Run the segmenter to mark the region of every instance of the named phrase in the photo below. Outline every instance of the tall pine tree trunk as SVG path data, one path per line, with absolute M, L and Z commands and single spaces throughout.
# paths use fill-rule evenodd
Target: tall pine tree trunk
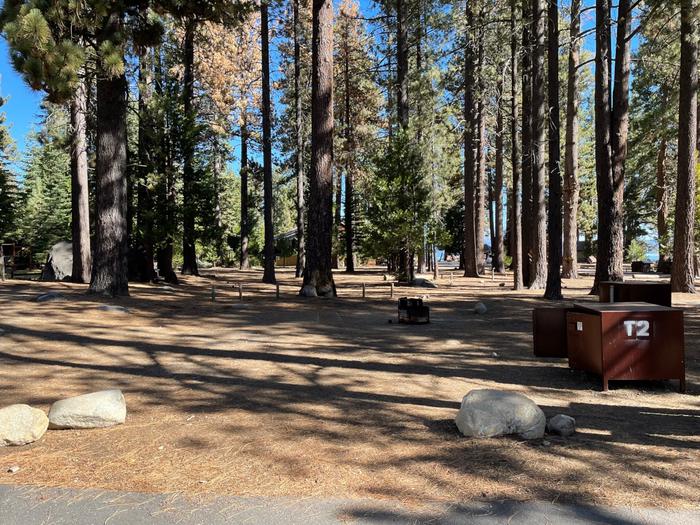
M 548 263 L 547 282 L 544 297 L 551 300 L 562 300 L 561 285 L 562 238 L 562 188 L 560 164 L 560 121 L 559 88 L 559 21 L 558 0 L 548 0 L 548 82 L 549 130 L 548 162 L 549 180 L 549 198 L 547 232 L 547 245 Z
M 159 214 L 162 239 L 156 251 L 156 259 L 159 276 L 167 282 L 178 285 L 178 279 L 173 267 L 173 252 L 174 236 L 173 232 L 175 220 L 175 203 L 176 199 L 172 163 L 172 142 L 169 131 L 167 112 L 159 112 L 157 122 L 157 135 L 159 144 L 155 151 L 157 156 L 156 164 L 160 175 L 162 179 L 159 185 L 157 210 Z M 165 75 L 162 58 L 162 50 L 158 48 L 154 51 L 155 65 L 155 93 L 162 98 L 165 93 Z
M 127 104 L 127 82 L 125 74 L 111 77 L 100 63 L 97 84 L 97 151 L 96 184 L 95 247 L 89 292 L 111 296 L 125 296 L 129 295 L 127 256 L 128 246 L 126 217 L 127 213 L 126 162 L 127 141 L 126 130 Z M 121 19 L 117 16 L 112 14 L 104 31 L 100 33 L 100 44 L 112 39 L 121 29 Z
M 696 183 L 697 100 L 698 80 L 698 11 L 697 0 L 681 0 L 681 42 L 680 75 L 677 194 L 675 215 L 674 244 L 671 283 L 674 292 L 695 293 L 694 279 L 695 271 L 694 246 Z
M 625 164 L 628 147 L 629 113 L 629 95 L 631 52 L 631 41 L 630 37 L 632 16 L 631 7 L 631 0 L 619 0 L 615 57 L 615 68 L 613 92 L 613 103 L 611 115 L 611 162 L 613 197 L 613 205 L 611 230 L 612 256 L 609 266 L 610 277 L 614 280 L 622 280 L 624 276 L 623 271 L 624 231 L 624 212 L 623 207 Z
M 523 27 L 522 56 L 522 252 L 523 260 L 522 269 L 524 285 L 529 286 L 532 280 L 531 271 L 533 233 L 532 235 L 533 222 L 533 187 L 532 183 L 533 175 L 533 162 L 532 115 L 533 111 L 532 102 L 532 73 L 533 53 L 532 30 L 532 9 L 531 0 L 522 0 L 522 23 Z
M 657 219 L 658 247 L 659 248 L 658 259 L 659 263 L 665 263 L 668 259 L 667 254 L 669 239 L 668 216 L 669 200 L 668 196 L 667 179 L 665 164 L 667 155 L 667 142 L 665 138 L 662 138 L 657 157 L 656 180 L 657 181 L 655 195 L 656 199 Z
M 615 219 L 614 205 L 614 193 L 612 176 L 611 155 L 610 59 L 611 48 L 610 37 L 610 0 L 596 0 L 596 46 L 595 69 L 595 142 L 596 184 L 598 199 L 598 230 L 596 275 L 592 293 L 598 294 L 598 283 L 615 277 L 611 269 L 614 258 L 615 247 L 613 245 L 612 230 Z
M 464 236 L 463 260 L 464 277 L 478 277 L 479 273 L 476 231 L 475 202 L 475 186 L 477 170 L 477 145 L 476 90 L 476 80 L 475 76 L 476 60 L 474 30 L 474 18 L 472 2 L 466 2 L 466 15 L 467 25 L 465 37 L 464 66 L 464 216 L 463 220 Z
M 71 121 L 72 135 L 71 156 L 72 246 L 73 257 L 71 281 L 77 283 L 86 283 L 90 281 L 92 259 L 90 237 L 89 202 L 86 120 L 86 109 L 87 97 L 85 81 L 83 78 L 78 85 L 71 101 Z
M 275 270 L 275 245 L 273 215 L 273 195 L 271 137 L 271 110 L 270 87 L 270 65 L 268 15 L 268 3 L 264 1 L 260 3 L 261 17 L 261 32 L 262 82 L 262 116 L 263 138 L 263 190 L 264 212 L 264 265 L 263 282 L 271 284 L 276 283 Z
M 569 33 L 570 44 L 568 62 L 566 125 L 565 154 L 564 196 L 564 249 L 562 271 L 562 277 L 573 279 L 578 278 L 578 204 L 580 187 L 578 178 L 579 146 L 579 99 L 578 88 L 580 53 L 580 22 L 581 0 L 573 0 L 571 7 L 571 19 Z
M 514 289 L 519 290 L 524 287 L 523 278 L 523 257 L 522 224 L 521 183 L 522 178 L 521 169 L 521 155 L 518 128 L 519 115 L 518 98 L 518 39 L 516 31 L 518 0 L 511 0 L 511 18 L 510 22 L 511 36 L 511 97 L 510 101 L 511 107 L 511 157 L 513 186 L 512 191 L 512 249 L 514 281 Z
M 195 115 L 193 104 L 194 77 L 193 73 L 194 63 L 194 36 L 196 25 L 195 19 L 188 19 L 185 24 L 184 47 L 183 104 L 184 115 L 186 124 L 183 138 L 183 186 L 182 190 L 183 200 L 183 264 L 181 272 L 186 275 L 199 275 L 195 247 L 196 238 L 195 227 L 196 208 L 194 190 L 195 183 L 194 164 L 195 140 Z
M 313 0 L 312 37 L 312 146 L 308 234 L 309 238 L 304 283 L 300 294 L 307 296 L 335 296 L 335 288 L 332 272 L 332 252 L 333 142 L 334 119 L 333 114 L 333 11 L 332 0 Z
M 547 279 L 547 268 L 546 210 L 545 191 L 546 168 L 545 161 L 547 114 L 546 107 L 545 46 L 546 19 L 544 5 L 545 0 L 532 0 L 533 30 L 533 40 L 534 45 L 532 75 L 532 140 L 533 144 L 532 167 L 532 203 L 533 209 L 532 240 L 531 289 L 544 289 Z
M 294 95 L 295 117 L 295 160 L 294 164 L 296 183 L 296 212 L 297 248 L 297 258 L 295 275 L 297 278 L 302 276 L 305 264 L 305 200 L 303 154 L 303 133 L 302 129 L 303 117 L 301 98 L 301 48 L 300 44 L 301 32 L 301 25 L 299 9 L 299 0 L 294 0 L 293 4 L 294 58 Z
M 346 23 L 345 28 L 343 58 L 344 59 L 343 70 L 343 76 L 345 100 L 344 114 L 345 120 L 344 127 L 346 151 L 345 180 L 345 208 L 344 210 L 345 226 L 346 268 L 346 272 L 354 272 L 354 227 L 353 223 L 354 217 L 354 154 L 355 148 L 351 112 L 350 81 L 351 83 L 350 70 L 350 54 L 348 25 Z
M 249 138 L 249 133 L 247 123 L 247 114 L 244 109 L 242 117 L 242 122 L 240 130 L 241 138 L 241 164 L 240 168 L 241 190 L 241 201 L 240 250 L 240 269 L 245 270 L 250 269 L 249 252 L 249 192 L 248 188 L 249 176 L 248 148 Z
M 503 225 L 503 187 L 504 165 L 504 129 L 502 103 L 503 103 L 503 77 L 498 80 L 497 88 L 496 141 L 495 176 L 494 181 L 493 195 L 495 203 L 493 232 L 494 230 L 494 237 L 492 237 L 493 249 L 493 267 L 496 272 L 503 273 L 505 269 L 503 255 L 504 248 Z
M 141 282 L 149 282 L 155 279 L 154 266 L 154 203 L 148 182 L 149 174 L 154 172 L 152 159 L 155 148 L 153 141 L 153 135 L 154 123 L 150 113 L 151 109 L 150 105 L 152 93 L 152 73 L 150 64 L 146 54 L 146 50 L 141 49 L 138 54 L 139 62 L 138 105 L 137 184 L 137 249 L 142 251 L 142 256 L 130 259 L 132 263 L 136 263 L 137 267 L 129 270 L 132 275 L 136 274 Z

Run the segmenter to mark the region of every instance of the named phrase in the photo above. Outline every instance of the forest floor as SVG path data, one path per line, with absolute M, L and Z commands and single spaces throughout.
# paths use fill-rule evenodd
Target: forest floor
M 124 390 L 128 411 L 126 424 L 108 429 L 48 432 L 40 441 L 24 447 L 0 449 L 0 484 L 6 484 L 207 495 L 319 497 L 392 499 L 408 503 L 505 500 L 684 508 L 700 506 L 700 298 L 676 294 L 673 304 L 686 307 L 687 394 L 677 393 L 677 382 L 612 382 L 610 392 L 601 392 L 599 378 L 569 370 L 565 360 L 543 360 L 532 356 L 531 309 L 543 303 L 540 292 L 510 292 L 510 276 L 473 279 L 443 277 L 437 289 L 413 288 L 408 293 L 428 296 L 432 324 L 415 326 L 396 324 L 396 298 L 408 290 L 397 287 L 393 299 L 380 271 L 362 271 L 352 276 L 336 273 L 339 299 L 302 299 L 295 296 L 300 284 L 289 270 L 278 270 L 282 296 L 276 300 L 274 287 L 261 284 L 258 271 L 204 270 L 201 278 L 184 278 L 178 287 L 132 284 L 130 298 L 111 300 L 85 295 L 85 286 L 12 280 L 0 284 L 0 406 L 24 402 L 47 410 L 56 399 L 114 387 Z M 473 388 L 496 388 L 521 392 L 535 400 L 549 416 L 562 412 L 577 418 L 578 433 L 567 439 L 552 437 L 529 442 L 516 438 L 468 439 L 458 434 L 453 421 L 463 395 Z M 589 301 L 590 278 L 565 282 L 567 300 Z M 46 291 L 61 291 L 68 300 L 38 303 L 35 297 Z M 475 301 L 483 301 L 490 310 L 483 316 L 471 313 Z M 98 309 L 104 303 L 128 307 L 128 313 Z M 234 284 L 244 282 L 242 302 Z M 22 467 L 15 475 L 5 471 L 13 464 Z M 211 286 L 216 286 L 216 302 L 211 301 Z M 361 283 L 368 283 L 363 300 Z

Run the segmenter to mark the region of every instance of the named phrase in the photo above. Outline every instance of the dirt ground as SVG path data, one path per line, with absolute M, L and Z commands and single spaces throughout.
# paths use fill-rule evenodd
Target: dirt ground
M 396 316 L 395 298 L 407 291 L 397 287 L 394 300 L 380 272 L 337 273 L 339 299 L 302 299 L 295 296 L 300 284 L 289 271 L 279 271 L 281 297 L 276 300 L 274 287 L 260 284 L 257 271 L 206 270 L 201 278 L 187 278 L 177 287 L 132 284 L 130 298 L 110 300 L 84 295 L 85 286 L 14 281 L 0 282 L 0 406 L 24 402 L 48 410 L 54 400 L 101 389 L 122 388 L 128 404 L 127 423 L 110 429 L 48 432 L 40 441 L 25 447 L 0 449 L 0 483 L 196 494 L 400 499 L 404 502 L 514 499 L 640 506 L 687 507 L 700 505 L 700 299 L 675 295 L 674 304 L 686 307 L 687 394 L 677 393 L 677 382 L 612 382 L 610 392 L 601 392 L 599 378 L 569 370 L 566 360 L 535 359 L 531 347 L 531 308 L 544 303 L 539 292 L 510 292 L 510 277 L 471 279 L 442 277 L 439 288 L 409 290 L 429 297 L 432 324 L 412 327 L 387 322 Z M 576 417 L 579 433 L 568 439 L 549 437 L 529 443 L 516 438 L 468 439 L 459 435 L 453 422 L 462 396 L 473 388 L 496 388 L 521 392 L 535 400 L 549 417 L 560 412 Z M 567 300 L 588 301 L 591 280 L 565 281 Z M 64 292 L 67 301 L 36 303 L 35 297 L 48 290 Z M 472 306 L 480 299 L 490 308 L 486 316 L 473 315 Z M 99 310 L 101 303 L 127 306 L 129 313 Z M 243 282 L 243 301 L 238 300 L 237 282 Z M 5 471 L 14 464 L 22 469 L 13 475 Z M 361 283 L 367 283 L 367 299 L 362 299 Z M 216 286 L 216 302 L 211 301 L 211 287 Z

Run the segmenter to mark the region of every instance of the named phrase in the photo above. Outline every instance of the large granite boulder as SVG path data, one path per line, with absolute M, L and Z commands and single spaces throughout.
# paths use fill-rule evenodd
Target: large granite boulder
M 0 409 L 0 447 L 25 445 L 36 441 L 42 437 L 48 428 L 49 421 L 45 413 L 41 410 L 29 406 L 25 404 L 16 404 Z
M 42 281 L 61 281 L 70 280 L 72 273 L 72 265 L 73 261 L 72 246 L 71 242 L 62 241 L 55 244 L 48 253 L 46 262 L 42 271 L 41 278 Z
M 115 389 L 96 392 L 57 401 L 52 406 L 49 413 L 49 425 L 51 429 L 102 428 L 124 423 L 126 416 L 126 406 L 124 397 L 121 391 Z
M 522 394 L 491 389 L 477 389 L 471 391 L 463 398 L 460 410 L 456 418 L 456 424 L 461 433 L 468 437 L 492 437 L 512 434 L 516 434 L 525 439 L 535 439 L 543 437 L 546 423 L 546 418 L 542 410 L 531 400 Z

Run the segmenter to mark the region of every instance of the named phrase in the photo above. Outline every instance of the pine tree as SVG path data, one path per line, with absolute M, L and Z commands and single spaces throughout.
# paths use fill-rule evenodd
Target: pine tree
M 332 204 L 333 136 L 334 129 L 333 112 L 333 9 L 331 0 L 313 0 L 312 77 L 312 143 L 309 212 L 309 239 L 302 295 L 334 296 L 336 292 L 332 274 L 331 260 L 332 240 Z

